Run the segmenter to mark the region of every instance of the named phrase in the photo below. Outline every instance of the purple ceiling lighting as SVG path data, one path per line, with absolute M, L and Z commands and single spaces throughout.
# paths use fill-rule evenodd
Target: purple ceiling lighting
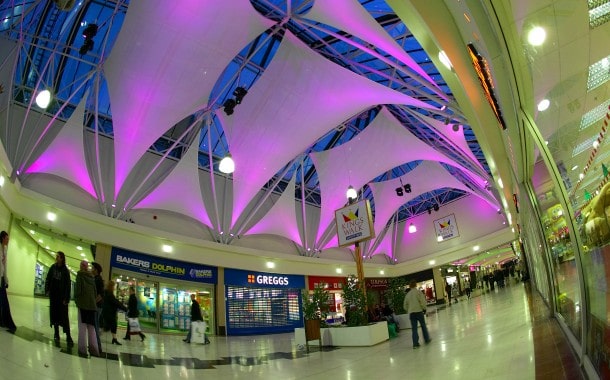
M 74 111 L 69 119 L 49 146 L 27 170 L 26 173 L 30 174 L 35 173 L 45 173 L 52 174 L 70 181 L 83 189 L 93 197 L 97 199 L 96 192 L 90 178 L 88 170 L 86 165 L 84 143 L 84 128 L 83 124 L 87 94 L 85 94 Z
M 213 227 L 203 202 L 200 188 L 198 162 L 198 145 L 199 139 L 195 139 L 189 149 L 169 175 L 147 196 L 134 207 L 134 209 L 141 209 L 145 208 L 166 210 L 181 213 L 199 221 L 209 227 Z M 175 192 L 179 189 L 179 195 Z
M 399 122 L 387 109 L 383 108 L 372 123 L 362 132 L 350 141 L 336 148 L 321 152 L 312 153 L 311 157 L 317 170 L 322 195 L 322 202 L 320 222 L 317 237 L 318 245 L 326 245 L 324 241 L 320 241 L 334 217 L 334 211 L 345 204 L 345 190 L 350 184 L 359 189 L 372 179 L 389 170 L 406 163 L 419 160 L 426 160 L 443 162 L 461 169 L 467 172 L 463 167 L 419 139 L 403 126 Z M 372 159 L 376 157 L 385 159 Z
M 358 1 L 350 0 L 315 0 L 311 9 L 303 17 L 334 27 L 339 30 L 343 31 L 371 44 L 377 48 L 381 49 L 400 61 L 428 82 L 429 87 L 437 89 L 435 93 L 446 100 L 446 96 L 439 90 L 436 84 L 429 76 L 384 29 L 361 5 Z M 365 50 L 368 48 L 361 46 Z
M 462 125 L 452 124 L 446 124 L 442 121 L 419 114 L 415 115 L 426 124 L 432 127 L 448 141 L 452 142 L 454 145 L 454 151 L 461 153 L 462 156 L 466 156 L 469 162 L 480 168 L 480 173 L 487 177 L 483 168 L 472 152 L 464 136 Z M 454 131 L 454 126 L 457 126 L 458 131 Z
M 273 24 L 255 11 L 248 0 L 216 1 L 201 1 L 182 2 L 179 6 L 168 7 L 165 1 L 132 1 L 121 31 L 104 66 L 111 99 L 115 145 L 115 162 L 122 163 L 116 167 L 115 196 L 119 192 L 130 171 L 144 153 L 165 131 L 190 114 L 207 106 L 210 94 L 220 75 L 239 51 Z M 234 27 L 235 20 L 239 20 L 240 27 Z
M 293 177 L 279 198 L 267 213 L 252 227 L 246 233 L 246 235 L 263 234 L 273 234 L 281 236 L 293 241 L 298 244 L 303 245 L 297 224 L 296 209 L 297 205 L 294 198 L 295 190 L 295 178 Z
M 375 218 L 374 223 L 376 235 L 379 235 L 386 225 L 391 216 L 404 204 L 422 194 L 441 188 L 454 188 L 468 192 L 472 192 L 469 188 L 454 177 L 437 162 L 431 161 L 424 161 L 414 169 L 401 177 L 387 181 L 368 184 L 372 191 L 375 202 Z M 403 183 L 410 183 L 413 189 L 412 193 L 406 194 L 403 198 L 396 195 L 395 189 L 401 186 L 401 179 Z
M 346 120 L 377 104 L 401 104 L 430 109 L 430 105 L 373 82 L 333 63 L 312 50 L 290 33 L 286 32 L 281 45 L 271 63 L 262 76 L 254 85 L 232 116 L 226 116 L 221 112 L 216 113 L 223 125 L 231 154 L 236 164 L 236 170 L 233 176 L 234 196 L 232 226 L 240 218 L 244 209 L 267 181 L 271 178 L 288 162 L 300 155 L 320 137 Z M 253 163 L 253 156 L 257 165 L 249 165 L 244 169 L 246 163 Z M 345 194 L 346 186 L 340 193 Z

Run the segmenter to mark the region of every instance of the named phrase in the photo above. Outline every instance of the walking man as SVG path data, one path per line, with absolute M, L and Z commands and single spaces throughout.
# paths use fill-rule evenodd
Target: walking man
M 418 329 L 418 322 L 421 327 L 424 339 L 426 344 L 430 343 L 431 339 L 425 322 L 426 302 L 424 294 L 417 289 L 417 283 L 415 280 L 411 280 L 410 285 L 410 290 L 406 295 L 403 302 L 404 309 L 406 310 L 409 315 L 412 331 L 413 349 L 420 347 Z

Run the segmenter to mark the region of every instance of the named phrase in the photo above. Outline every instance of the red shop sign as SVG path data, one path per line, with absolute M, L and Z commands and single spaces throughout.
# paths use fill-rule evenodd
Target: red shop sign
M 346 282 L 346 278 L 342 277 L 337 277 L 315 276 L 308 276 L 308 284 L 310 291 L 324 283 L 328 285 L 327 289 L 330 291 L 335 290 L 342 290 Z

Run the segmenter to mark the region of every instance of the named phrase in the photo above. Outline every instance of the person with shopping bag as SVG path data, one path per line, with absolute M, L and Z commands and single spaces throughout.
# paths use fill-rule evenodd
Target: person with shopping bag
M 192 293 L 190 297 L 192 302 L 191 307 L 191 325 L 186 338 L 182 340 L 187 343 L 191 343 L 191 339 L 195 344 L 196 343 L 210 344 L 210 340 L 207 337 L 205 333 L 206 325 L 202 315 L 200 306 L 196 299 L 196 294 Z
M 129 292 L 130 293 L 128 301 L 127 322 L 127 330 L 125 335 L 124 340 L 130 340 L 130 336 L 137 334 L 140 336 L 142 343 L 146 337 L 142 332 L 139 322 L 139 318 L 138 303 L 134 287 L 130 287 Z

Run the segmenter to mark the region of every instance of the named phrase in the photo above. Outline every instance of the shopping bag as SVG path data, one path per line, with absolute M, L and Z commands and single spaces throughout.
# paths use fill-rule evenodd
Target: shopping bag
M 129 330 L 130 335 L 138 334 L 141 332 L 141 328 L 139 323 L 139 319 L 137 318 L 128 318 Z
M 205 322 L 201 321 L 195 321 L 191 323 L 191 342 L 193 343 L 197 343 L 204 344 L 205 342 L 205 333 L 207 326 Z

